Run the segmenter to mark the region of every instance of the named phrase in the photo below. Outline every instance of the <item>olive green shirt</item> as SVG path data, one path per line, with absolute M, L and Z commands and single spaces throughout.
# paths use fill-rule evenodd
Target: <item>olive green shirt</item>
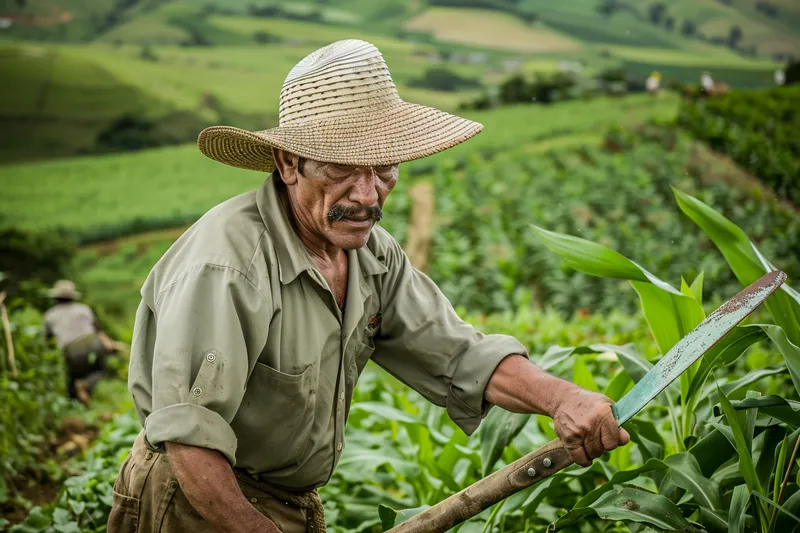
M 156 450 L 169 441 L 218 450 L 234 465 L 278 486 L 305 489 L 326 484 L 343 452 L 345 424 L 355 383 L 370 358 L 435 404 L 446 408 L 451 419 L 468 434 L 476 429 L 486 410 L 483 393 L 491 374 L 502 359 L 513 353 L 526 354 L 525 348 L 512 337 L 480 334 L 458 317 L 448 300 L 427 276 L 413 268 L 398 243 L 381 227 L 375 226 L 366 246 L 348 252 L 348 283 L 344 315 L 288 220 L 271 177 L 259 190 L 243 194 L 213 208 L 179 238 L 154 267 L 144 284 L 135 322 L 128 383 L 149 445 Z

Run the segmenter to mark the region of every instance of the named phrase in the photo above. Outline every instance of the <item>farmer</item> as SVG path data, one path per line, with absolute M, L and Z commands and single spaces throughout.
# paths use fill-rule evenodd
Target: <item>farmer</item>
M 67 367 L 69 395 L 88 405 L 90 399 L 90 395 L 97 383 L 107 374 L 106 367 L 107 356 L 115 351 L 113 342 L 102 330 L 96 316 L 89 306 L 78 301 L 81 295 L 76 289 L 74 282 L 67 280 L 59 280 L 49 292 L 54 304 L 44 315 L 45 334 L 47 338 L 54 338 L 57 345 L 62 351 Z
M 136 318 L 128 382 L 143 428 L 117 480 L 108 532 L 155 531 L 298 533 L 324 531 L 325 523 L 317 488 L 328 482 L 345 448 L 344 429 L 356 380 L 370 359 L 439 406 L 467 433 L 471 435 L 492 404 L 516 412 L 550 415 L 572 456 L 581 466 L 630 439 L 616 426 L 608 398 L 547 374 L 528 360 L 525 348 L 512 337 L 480 334 L 458 317 L 447 299 L 428 277 L 414 269 L 395 239 L 378 225 L 384 203 L 397 182 L 399 163 L 430 155 L 465 141 L 481 130 L 480 124 L 427 107 L 402 102 L 378 49 L 362 40 L 336 42 L 310 54 L 291 70 L 281 91 L 279 127 L 255 133 L 227 126 L 207 128 L 199 136 L 199 149 L 210 158 L 235 167 L 271 173 L 261 188 L 226 201 L 208 212 L 169 249 L 147 278 Z

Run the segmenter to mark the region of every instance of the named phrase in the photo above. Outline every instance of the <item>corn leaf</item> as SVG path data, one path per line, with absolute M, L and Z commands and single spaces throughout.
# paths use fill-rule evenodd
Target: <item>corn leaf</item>
M 774 269 L 740 228 L 721 214 L 702 202 L 674 188 L 673 189 L 677 202 L 681 210 L 707 234 L 720 251 L 741 283 L 746 286 L 754 282 L 766 273 Z M 785 330 L 787 338 L 795 344 L 800 344 L 800 295 L 790 287 L 788 283 L 784 283 L 781 290 L 772 295 L 765 304 L 776 324 Z
M 752 454 L 743 430 L 730 401 L 720 388 L 718 391 L 720 404 L 732 433 L 739 459 L 738 463 L 740 472 L 744 479 L 747 486 L 751 493 L 763 493 L 763 489 L 757 475 L 753 461 Z
M 672 455 L 666 458 L 665 462 L 670 468 L 670 476 L 676 485 L 692 494 L 695 500 L 700 506 L 716 510 L 722 509 L 720 487 L 716 482 L 703 476 L 698 463 L 694 455 L 685 452 Z
M 746 485 L 740 485 L 734 488 L 728 513 L 728 533 L 744 533 L 746 512 L 750 496 L 750 492 Z

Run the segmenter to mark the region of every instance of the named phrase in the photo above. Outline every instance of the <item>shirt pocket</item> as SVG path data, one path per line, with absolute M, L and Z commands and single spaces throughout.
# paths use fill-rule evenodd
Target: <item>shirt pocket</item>
M 236 416 L 239 427 L 262 428 L 257 432 L 260 438 L 257 442 L 252 442 L 253 436 L 240 436 L 239 447 L 250 446 L 264 457 L 260 464 L 264 471 L 272 471 L 300 463 L 304 456 L 310 440 L 314 419 L 314 409 L 316 402 L 316 370 L 313 364 L 306 367 L 301 374 L 289 374 L 281 372 L 267 365 L 257 362 L 249 379 L 242 404 L 244 408 Z

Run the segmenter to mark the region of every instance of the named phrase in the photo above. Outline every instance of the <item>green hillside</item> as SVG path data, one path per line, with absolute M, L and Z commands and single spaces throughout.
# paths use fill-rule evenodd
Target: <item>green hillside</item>
M 621 68 L 640 78 L 657 69 L 669 80 L 696 83 L 704 69 L 729 85 L 745 87 L 770 85 L 777 64 L 772 55 L 798 49 L 799 35 L 790 21 L 800 20 L 800 11 L 788 2 L 777 4 L 781 17 L 772 17 L 757 10 L 750 0 L 737 0 L 726 6 L 715 0 L 669 2 L 655 25 L 649 5 L 612 1 L 604 11 L 599 0 L 553 3 L 540 0 L 454 0 L 355 2 L 340 0 L 293 2 L 231 0 L 200 3 L 188 0 L 84 0 L 80 2 L 32 0 L 0 2 L 0 15 L 11 22 L 0 42 L 0 71 L 11 73 L 0 87 L 0 163 L 107 152 L 189 142 L 208 124 L 229 123 L 256 130 L 275 125 L 278 93 L 289 68 L 313 49 L 338 39 L 357 38 L 368 40 L 381 48 L 404 99 L 453 111 L 516 72 L 554 72 L 562 61 L 580 62 L 587 77 L 609 68 Z M 447 90 L 421 82 L 432 67 L 471 81 L 468 89 Z M 743 31 L 737 51 L 709 42 L 710 36 L 726 35 L 733 24 Z M 686 36 L 674 20 L 669 30 L 665 19 L 693 20 L 695 34 Z M 752 38 L 760 42 L 757 57 L 742 55 Z

